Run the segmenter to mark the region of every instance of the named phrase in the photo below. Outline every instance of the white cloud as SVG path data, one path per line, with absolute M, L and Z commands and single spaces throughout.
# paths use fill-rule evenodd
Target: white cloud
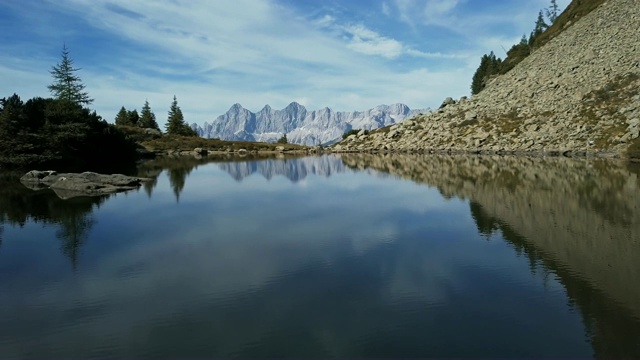
M 423 52 L 418 50 L 412 49 L 407 49 L 406 54 L 416 57 L 427 59 L 463 59 L 468 58 L 468 54 L 459 54 L 451 53 L 447 54 L 439 52 Z
M 450 15 L 452 11 L 460 2 L 459 0 L 428 0 L 424 6 L 424 15 L 426 20 L 430 22 L 436 21 Z
M 383 2 L 382 5 L 382 13 L 387 16 L 390 16 L 391 14 L 391 9 L 387 2 Z
M 391 59 L 396 58 L 403 53 L 403 46 L 399 41 L 385 37 L 361 25 L 347 26 L 345 29 L 351 37 L 350 39 L 349 48 L 361 53 L 369 55 L 379 55 Z

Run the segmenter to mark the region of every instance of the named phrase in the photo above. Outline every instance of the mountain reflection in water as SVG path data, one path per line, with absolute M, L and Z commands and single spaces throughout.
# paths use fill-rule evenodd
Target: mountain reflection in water
M 446 347 L 433 354 L 419 352 L 427 344 L 409 334 L 394 339 L 396 328 L 377 328 L 380 324 L 397 320 L 391 308 L 378 309 L 388 287 L 401 294 L 416 292 L 431 305 L 448 301 L 446 295 L 436 286 L 421 289 L 438 272 L 425 247 L 430 242 L 420 239 L 396 248 L 385 243 L 396 230 L 390 229 L 382 216 L 368 229 L 358 230 L 356 240 L 351 239 L 356 255 L 343 256 L 349 238 L 326 229 L 326 235 L 308 234 L 309 229 L 325 231 L 320 224 L 341 222 L 357 228 L 360 217 L 375 214 L 375 209 L 368 208 L 350 218 L 333 218 L 330 211 L 339 212 L 334 203 L 312 210 L 301 219 L 294 215 L 308 210 L 279 206 L 258 198 L 224 199 L 211 175 L 224 170 L 240 186 L 259 174 L 270 182 L 304 183 L 310 176 L 331 177 L 340 174 L 366 175 L 395 181 L 408 180 L 424 188 L 436 189 L 444 198 L 462 201 L 479 234 L 489 242 L 506 242 L 517 256 L 526 258 L 531 274 L 542 274 L 550 283 L 556 279 L 563 286 L 569 305 L 578 311 L 595 357 L 640 357 L 640 281 L 640 172 L 637 166 L 597 159 L 345 154 L 338 156 L 270 158 L 166 158 L 144 163 L 137 175 L 154 178 L 140 190 L 150 209 L 166 208 L 177 213 L 158 214 L 153 223 L 141 218 L 143 228 L 124 231 L 130 242 L 153 243 L 161 230 L 151 229 L 170 222 L 193 221 L 194 226 L 205 226 L 197 209 L 181 214 L 177 212 L 191 181 L 207 182 L 215 195 L 205 199 L 221 204 L 209 218 L 203 217 L 211 228 L 205 235 L 185 233 L 180 245 L 161 242 L 137 256 L 156 256 L 167 264 L 137 283 L 118 284 L 117 279 L 132 279 L 153 266 L 141 260 L 118 269 L 116 278 L 105 282 L 102 291 L 122 307 L 129 299 L 117 289 L 146 289 L 147 294 L 166 303 L 145 305 L 150 299 L 129 300 L 147 311 L 163 312 L 175 306 L 181 313 L 170 313 L 161 325 L 143 317 L 131 332 L 130 339 L 152 339 L 156 348 L 146 356 L 189 355 L 172 351 L 198 350 L 177 334 L 209 334 L 217 349 L 243 349 L 209 355 L 281 355 L 285 354 L 375 356 L 448 356 Z M 60 251 L 81 277 L 83 249 L 88 243 L 110 242 L 94 228 L 112 220 L 98 210 L 119 202 L 117 209 L 140 206 L 140 197 L 127 194 L 62 200 L 49 190 L 34 191 L 19 185 L 17 173 L 0 173 L 0 277 L 12 281 L 3 251 L 11 235 L 32 224 L 54 227 Z M 79 314 L 68 294 L 57 293 L 51 297 L 65 299 L 55 307 L 65 310 L 56 320 L 86 316 L 107 318 L 109 306 L 102 302 L 86 305 Z M 277 347 L 306 323 L 315 326 L 314 342 L 305 343 L 303 333 L 291 349 Z M 294 219 L 276 233 L 254 238 L 261 228 L 275 227 L 268 222 L 275 210 Z M 233 201 L 240 209 L 246 202 L 248 219 L 225 219 L 225 201 Z M 181 291 L 194 297 L 203 296 L 218 299 L 197 305 L 172 301 Z M 0 312 L 0 320 L 29 334 L 28 323 Z M 26 310 L 24 315 L 35 324 L 48 316 L 43 306 L 32 314 Z M 416 226 L 409 213 L 398 214 L 398 223 L 407 228 Z M 446 246 L 445 234 L 425 233 L 436 246 Z M 119 346 L 116 338 L 103 338 L 113 349 L 101 355 L 128 355 L 114 350 Z M 99 333 L 117 325 L 118 314 L 93 330 Z M 252 206 L 265 206 L 265 220 L 248 214 Z M 452 214 L 431 214 L 435 228 Z M 0 354 L 13 343 L 0 334 Z M 194 281 L 193 287 L 173 280 L 182 276 Z M 360 253 L 376 254 L 355 265 Z M 317 347 L 335 350 L 321 353 L 304 352 Z M 367 339 L 359 337 L 364 327 L 374 334 Z M 220 225 L 237 222 L 236 229 L 220 229 Z M 195 246 L 198 236 L 212 241 Z M 184 255 L 191 263 L 173 264 Z M 414 308 L 401 317 L 419 316 Z M 21 354 L 40 354 L 36 347 Z M 452 330 L 438 321 L 442 333 Z M 82 297 L 85 290 L 74 289 L 75 296 Z M 394 206 L 391 200 L 374 206 Z M 97 278 L 107 270 L 87 275 Z M 173 205 L 163 202 L 167 193 Z M 193 273 L 202 270 L 202 280 Z M 323 293 L 336 297 L 324 299 Z M 134 318 L 146 313 L 141 309 Z M 253 338 L 257 343 L 242 342 Z M 102 255 L 93 253 L 94 261 Z

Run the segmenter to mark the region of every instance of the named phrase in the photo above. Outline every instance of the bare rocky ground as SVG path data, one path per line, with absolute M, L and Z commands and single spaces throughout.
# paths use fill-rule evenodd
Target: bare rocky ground
M 640 158 L 640 4 L 640 0 L 609 0 L 571 26 L 533 53 L 508 73 L 494 78 L 482 92 L 469 99 L 446 99 L 439 110 L 407 120 L 400 124 L 350 136 L 331 149 L 336 152 L 397 152 L 498 153 L 572 155 L 594 154 L 600 156 Z

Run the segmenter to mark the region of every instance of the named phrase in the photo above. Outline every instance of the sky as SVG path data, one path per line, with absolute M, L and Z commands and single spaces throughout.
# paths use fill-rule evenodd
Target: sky
M 59 62 L 62 48 L 66 45 L 87 91 L 95 100 L 90 107 L 112 123 L 120 107 L 139 110 L 147 99 L 160 125 L 164 126 L 171 101 L 175 95 L 188 123 L 211 121 L 237 103 L 256 113 L 267 104 L 281 110 L 294 100 L 312 110 L 328 107 L 337 111 L 361 111 L 383 104 L 403 103 L 414 109 L 435 108 L 447 97 L 457 98 L 470 95 L 471 78 L 483 54 L 493 51 L 500 57 L 525 34 L 530 34 L 539 11 L 549 6 L 550 0 L 0 0 L 0 98 L 17 93 L 24 100 L 37 96 L 50 97 L 47 87 L 52 81 L 49 69 Z M 561 11 L 568 5 L 569 0 L 558 0 Z

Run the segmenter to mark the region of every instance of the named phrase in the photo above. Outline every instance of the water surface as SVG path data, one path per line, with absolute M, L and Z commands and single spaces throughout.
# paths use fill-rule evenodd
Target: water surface
M 637 168 L 608 161 L 590 160 L 469 157 L 345 155 L 286 159 L 225 159 L 161 161 L 146 164 L 139 173 L 155 179 L 138 191 L 98 198 L 59 199 L 53 191 L 33 191 L 20 186 L 13 174 L 0 175 L 0 354 L 1 358 L 164 357 L 274 356 L 405 357 L 640 357 L 640 242 L 640 185 Z

